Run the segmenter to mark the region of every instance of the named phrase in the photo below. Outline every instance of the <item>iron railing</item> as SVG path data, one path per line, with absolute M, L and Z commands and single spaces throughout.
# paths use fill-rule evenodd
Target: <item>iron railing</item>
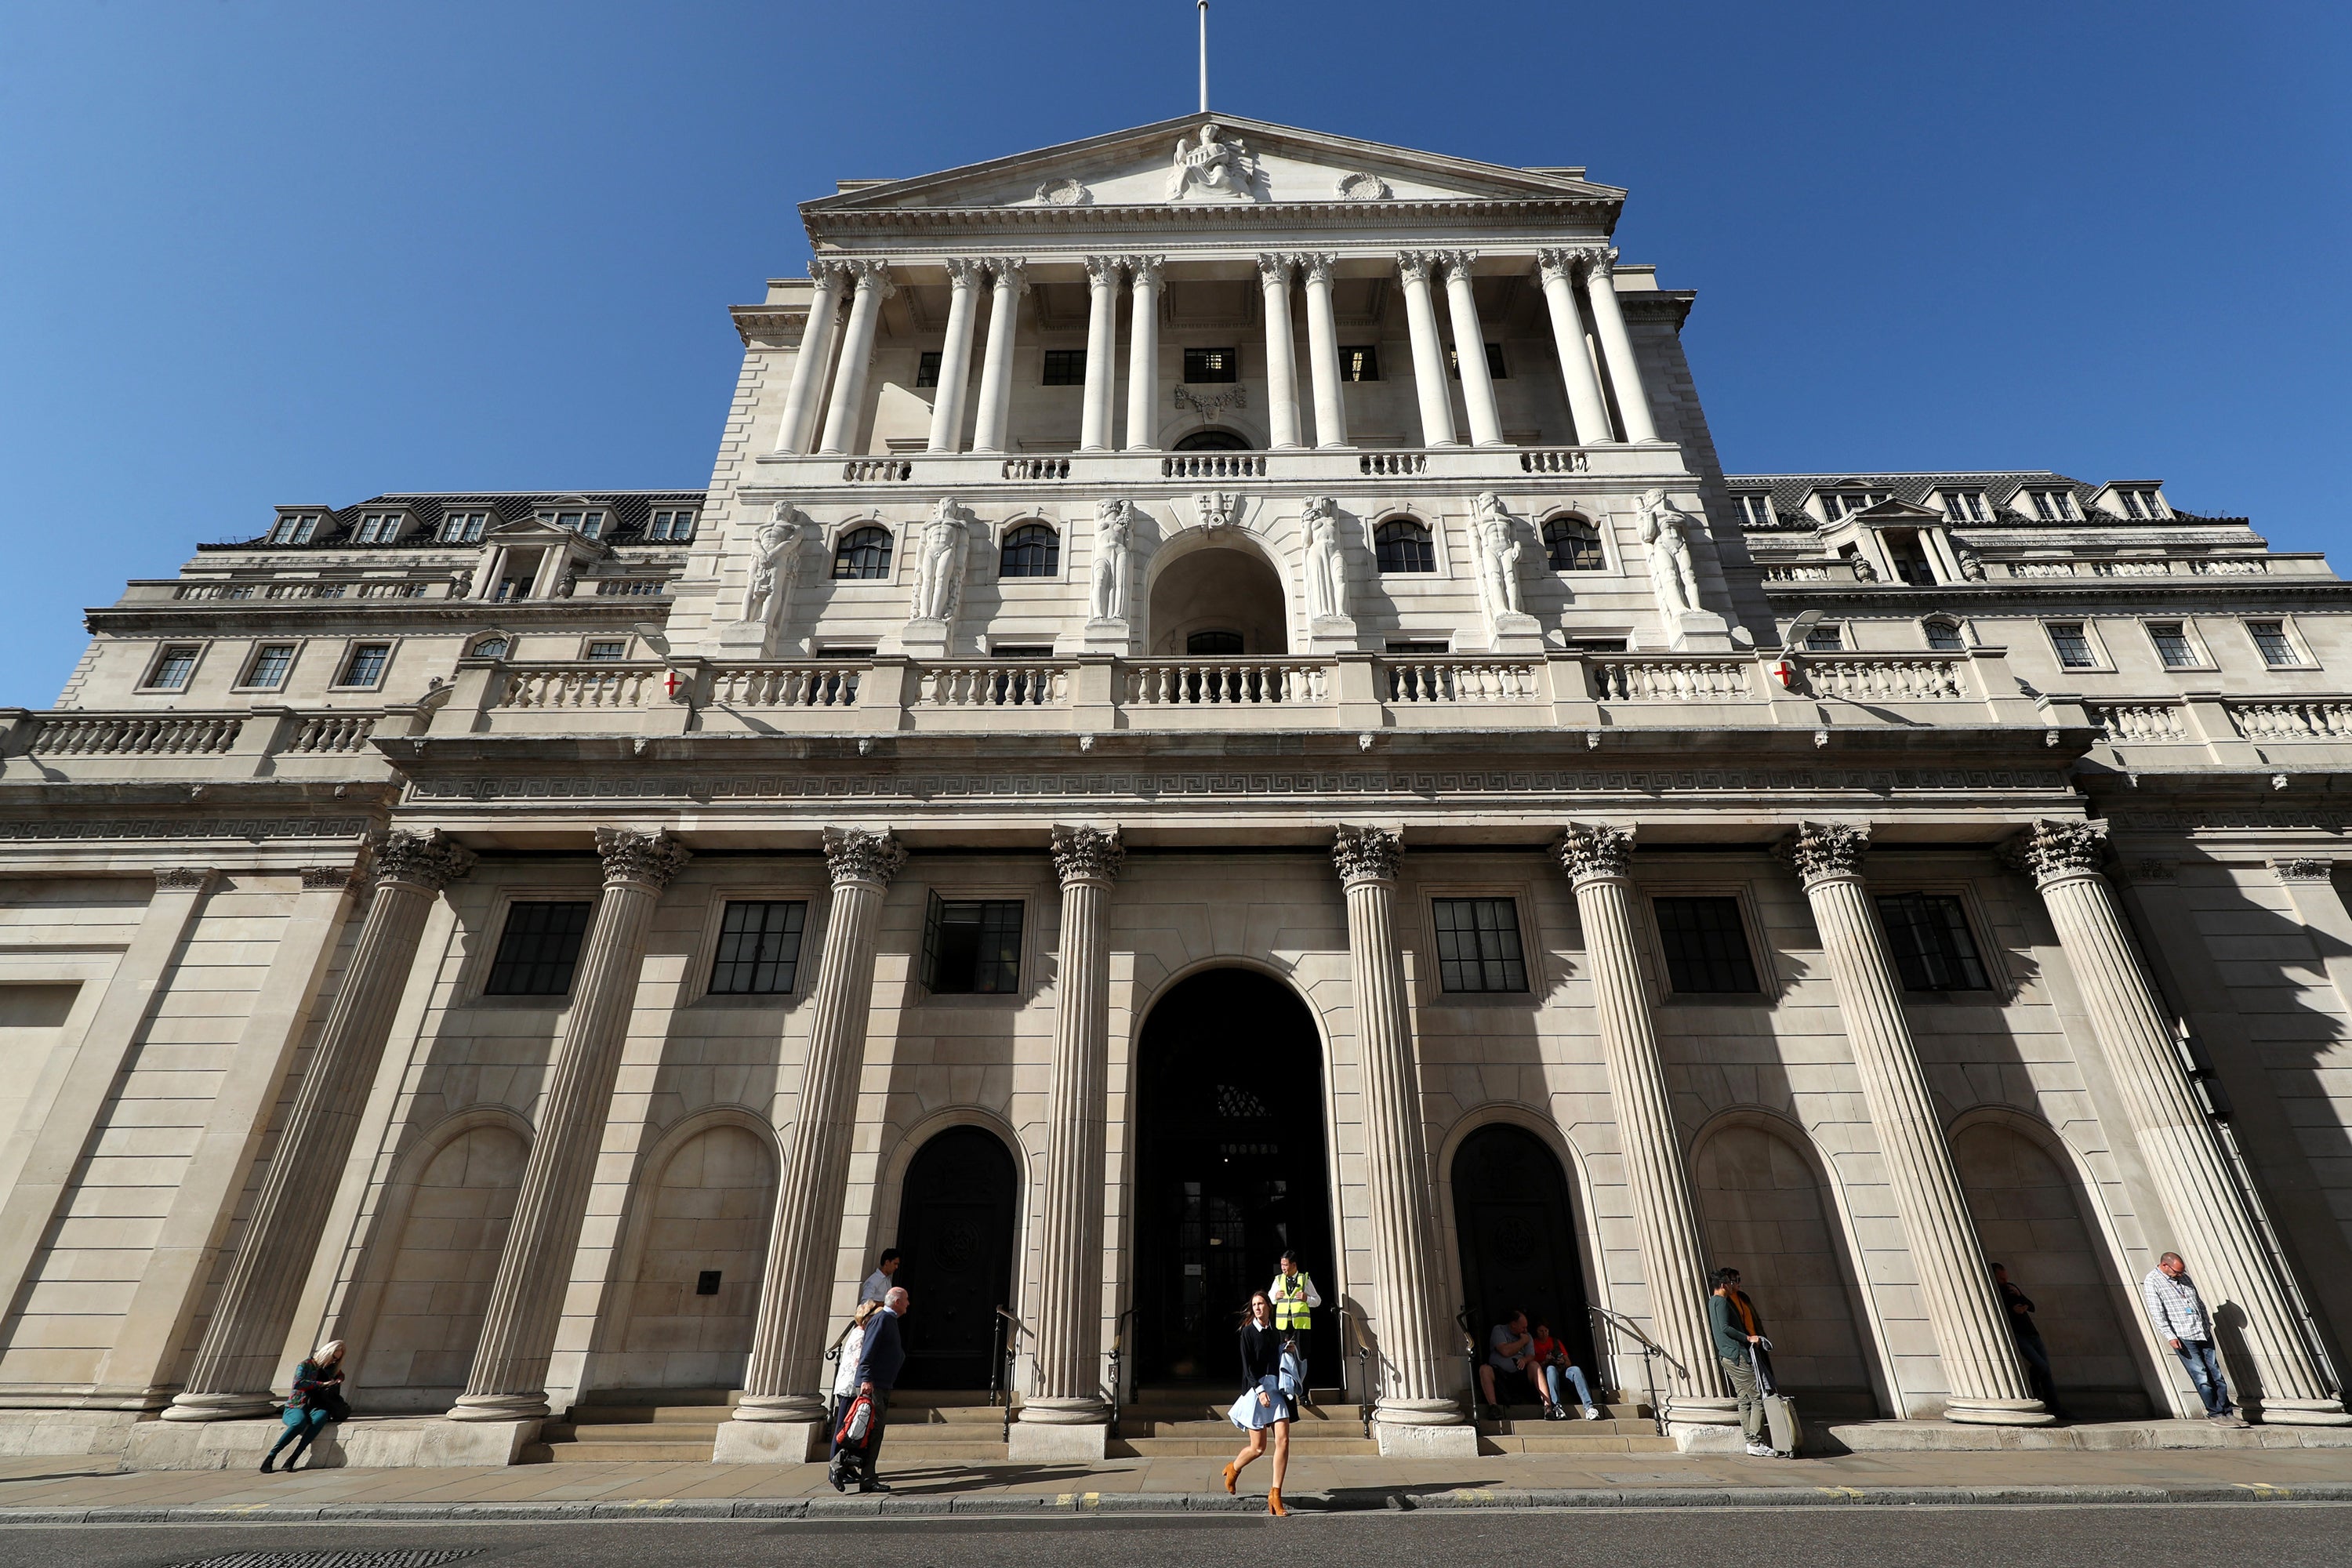
M 1671 1400 L 1659 1398 L 1655 1375 L 1655 1362 L 1662 1358 L 1676 1375 L 1689 1381 L 1691 1373 L 1631 1320 L 1622 1314 L 1600 1306 L 1588 1306 L 1589 1312 L 1611 1333 L 1628 1337 L 1639 1346 L 1654 1421 L 1659 1436 L 1667 1435 Z M 1612 1342 L 1611 1352 L 1613 1371 L 1616 1351 Z

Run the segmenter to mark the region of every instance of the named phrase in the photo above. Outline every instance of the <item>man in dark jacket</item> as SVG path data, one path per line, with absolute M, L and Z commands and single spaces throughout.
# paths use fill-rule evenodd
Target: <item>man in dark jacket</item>
M 909 1296 L 904 1288 L 892 1288 L 886 1296 L 884 1309 L 867 1321 L 856 1371 L 857 1393 L 872 1402 L 872 1418 L 863 1448 L 845 1449 L 836 1444 L 828 1477 L 836 1490 L 845 1490 L 849 1475 L 856 1475 L 860 1493 L 887 1492 L 892 1489 L 876 1478 L 876 1467 L 885 1430 L 888 1396 L 907 1360 L 899 1323 L 908 1310 Z
M 1752 1303 L 1739 1289 L 1740 1272 L 1731 1268 L 1717 1268 L 1712 1278 L 1713 1288 L 1707 1305 L 1712 1341 L 1722 1367 L 1737 1395 L 1747 1455 L 1769 1458 L 1774 1451 L 1765 1438 L 1766 1419 L 1754 1362 L 1754 1349 L 1763 1342 L 1762 1325 Z

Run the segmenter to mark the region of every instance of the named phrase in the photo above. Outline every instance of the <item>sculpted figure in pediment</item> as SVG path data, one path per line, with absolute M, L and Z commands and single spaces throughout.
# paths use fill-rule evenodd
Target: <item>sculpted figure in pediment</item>
M 1123 499 L 1108 499 L 1098 502 L 1095 528 L 1090 610 L 1092 621 L 1124 621 L 1129 617 L 1128 592 L 1129 570 L 1134 520 L 1132 504 Z
M 1649 548 L 1650 574 L 1660 608 L 1668 617 L 1701 608 L 1695 568 L 1687 534 L 1695 521 L 1668 501 L 1664 489 L 1652 489 L 1642 499 L 1638 536 Z
M 942 498 L 920 531 L 913 618 L 945 622 L 952 619 L 968 558 L 972 516 L 952 498 Z
M 779 502 L 757 535 L 753 554 L 751 580 L 740 619 L 746 623 L 763 624 L 772 628 L 781 625 L 795 585 L 798 574 L 803 517 L 789 502 Z
M 1253 200 L 1260 174 L 1256 160 L 1238 138 L 1223 138 L 1220 125 L 1210 121 L 1202 126 L 1197 145 L 1181 138 L 1175 149 L 1168 183 L 1167 200 L 1175 202 L 1195 189 Z

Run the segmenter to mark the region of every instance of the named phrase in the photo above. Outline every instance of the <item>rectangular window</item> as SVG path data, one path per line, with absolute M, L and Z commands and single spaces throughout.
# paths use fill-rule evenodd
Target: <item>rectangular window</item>
M 648 532 L 652 540 L 668 542 L 689 542 L 695 537 L 697 513 L 690 510 L 659 510 L 653 512 Z
M 310 542 L 319 521 L 315 514 L 289 514 L 280 517 L 268 536 L 268 542 L 278 544 L 299 544 Z
M 1769 494 L 1746 494 L 1739 497 L 1743 521 L 1751 526 L 1769 527 L 1773 525 L 1774 518 Z
M 2046 624 L 2047 632 L 2061 666 L 2067 668 L 2095 668 L 2099 663 L 2087 635 L 2084 623 L 2053 623 Z
M 1754 994 L 1759 989 L 1736 897 L 1662 897 L 1652 900 L 1673 991 L 1678 994 Z
M 583 658 L 591 661 L 618 661 L 625 658 L 626 648 L 625 641 L 615 639 L 595 639 L 586 643 Z
M 1528 986 L 1513 899 L 1441 899 L 1433 901 L 1442 990 L 1448 992 L 1526 992 Z
M 1928 648 L 1935 651 L 1948 652 L 1965 651 L 1967 647 L 1961 628 L 1957 623 L 1945 620 L 1930 620 L 1925 623 L 1926 638 Z
M 924 351 L 919 353 L 914 385 L 918 388 L 935 388 L 939 385 L 944 351 Z
M 144 684 L 146 689 L 174 691 L 184 689 L 191 679 L 199 658 L 199 648 L 194 645 L 170 645 L 160 651 Z
M 1018 990 L 1023 905 L 1019 900 L 948 901 L 934 894 L 930 897 L 923 949 L 923 984 L 933 994 L 1008 994 Z
M 358 644 L 352 648 L 337 685 L 348 688 L 375 688 L 380 682 L 390 659 L 391 645 L 380 643 Z
M 2195 647 L 2187 635 L 2184 623 L 2150 623 L 2147 626 L 2148 636 L 2166 668 L 2194 668 L 2200 663 Z
M 1972 490 L 1945 491 L 1943 495 L 1946 515 L 1949 521 L 1972 522 L 1987 521 L 1989 515 L 1982 492 Z
M 731 901 L 727 903 L 709 989 L 713 994 L 789 994 L 793 991 L 807 909 L 805 901 Z
M 263 645 L 255 653 L 241 684 L 246 688 L 274 690 L 283 686 L 296 656 L 296 645 L 290 644 Z
M 2042 521 L 2080 521 L 2080 512 L 2071 490 L 2050 489 L 2037 489 L 2029 492 L 2035 516 Z
M 1879 896 L 1874 900 L 1894 962 L 1906 989 L 1916 991 L 1989 990 L 1990 983 L 1969 928 L 1961 900 L 1953 896 L 1909 893 Z
M 485 994 L 559 996 L 568 994 L 593 906 L 588 901 L 519 902 L 512 905 L 485 985 Z
M 1804 647 L 1807 652 L 1834 653 L 1843 651 L 1843 633 L 1840 626 L 1818 624 L 1807 630 Z
M 1500 343 L 1489 342 L 1484 345 L 1486 359 L 1490 380 L 1507 379 L 1503 353 Z M 1459 379 L 1459 364 L 1455 349 L 1450 345 L 1447 349 L 1447 362 L 1449 375 L 1455 380 Z
M 2302 666 L 2304 659 L 2288 634 L 2284 620 L 2247 621 L 2247 628 L 2266 666 L 2273 668 L 2293 668 Z
M 1239 375 L 1238 351 L 1230 347 L 1213 348 L 1187 348 L 1183 350 L 1183 381 L 1189 384 L 1222 384 L 1237 382 Z
M 1344 382 L 1361 383 L 1378 382 L 1381 379 L 1377 345 L 1373 344 L 1342 345 L 1339 351 L 1341 378 Z
M 488 515 L 482 511 L 453 511 L 445 515 L 439 535 L 441 542 L 462 543 L 476 543 L 482 539 Z
M 1083 385 L 1085 382 L 1087 351 L 1083 349 L 1056 349 L 1044 351 L 1043 384 L 1050 386 L 1060 385 Z
M 2156 520 L 2164 517 L 2158 494 L 2156 489 L 2126 488 L 2117 492 L 2126 516 L 2142 520 Z

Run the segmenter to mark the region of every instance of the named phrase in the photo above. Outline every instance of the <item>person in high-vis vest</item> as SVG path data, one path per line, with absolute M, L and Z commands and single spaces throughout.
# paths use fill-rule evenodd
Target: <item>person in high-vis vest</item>
M 1297 1254 L 1286 1249 L 1280 1258 L 1280 1270 L 1266 1292 L 1273 1308 L 1276 1329 L 1297 1338 L 1303 1382 L 1306 1364 L 1306 1337 L 1311 1326 L 1311 1311 L 1324 1303 L 1309 1274 L 1301 1267 Z

